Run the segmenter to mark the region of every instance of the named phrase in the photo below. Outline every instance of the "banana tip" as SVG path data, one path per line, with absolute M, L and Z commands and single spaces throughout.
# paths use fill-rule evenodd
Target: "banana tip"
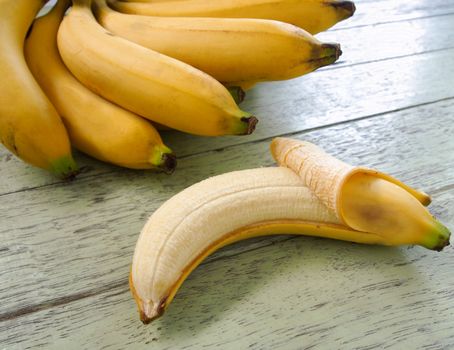
M 326 57 L 332 56 L 336 60 L 341 56 L 343 52 L 342 53 L 341 47 L 339 43 L 323 43 L 321 47 L 322 47 L 322 52 L 325 53 Z
M 51 172 L 61 179 L 69 181 L 73 180 L 79 174 L 80 170 L 79 168 L 71 156 L 64 156 L 56 160 L 51 163 Z
M 448 237 L 439 241 L 439 243 L 432 249 L 439 252 L 443 250 L 446 247 L 450 245 L 449 237 Z
M 420 192 L 421 196 L 421 198 L 420 200 L 422 205 L 427 206 L 431 204 L 432 200 L 430 196 L 424 192 Z
M 165 299 L 158 304 L 148 303 L 144 302 L 140 303 L 139 308 L 140 319 L 142 323 L 146 325 L 150 323 L 154 320 L 158 318 L 163 315 L 165 310 L 164 306 L 166 301 Z
M 241 121 L 247 124 L 247 128 L 244 134 L 246 135 L 250 135 L 255 129 L 258 122 L 258 120 L 256 117 L 252 116 L 248 117 L 245 117 L 241 118 Z
M 332 7 L 341 11 L 342 13 L 342 19 L 346 19 L 350 17 L 355 13 L 356 9 L 354 2 L 350 1 L 333 1 L 331 4 Z
M 172 174 L 175 170 L 177 164 L 177 160 L 175 155 L 172 153 L 166 153 L 162 155 L 162 164 L 160 168 L 167 174 Z
M 64 178 L 64 180 L 69 182 L 74 180 L 80 172 L 80 170 L 78 169 L 76 170 L 75 170 L 64 175 L 63 180 Z
M 434 250 L 439 252 L 443 250 L 445 247 L 450 245 L 450 239 L 451 233 L 449 229 L 445 226 L 437 221 L 435 221 L 435 226 L 436 228 L 434 233 L 432 236 L 432 241 L 429 245 L 429 249 Z

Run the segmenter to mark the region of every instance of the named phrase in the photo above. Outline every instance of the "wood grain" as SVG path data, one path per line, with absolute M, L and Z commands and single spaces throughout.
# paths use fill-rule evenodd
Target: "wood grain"
M 225 150 L 187 158 L 181 164 L 181 171 L 172 178 L 163 175 L 152 177 L 132 171 L 119 171 L 113 174 L 82 180 L 75 184 L 41 188 L 3 196 L 0 205 L 0 212 L 4 213 L 3 225 L 0 231 L 0 264 L 4 272 L 1 277 L 0 294 L 2 309 L 0 320 L 40 309 L 44 305 L 60 304 L 65 298 L 97 292 L 125 283 L 136 238 L 147 217 L 167 198 L 186 187 L 209 176 L 240 169 L 271 165 L 272 161 L 268 151 L 269 141 L 249 145 L 247 154 L 237 157 L 242 150 L 241 146 L 231 147 Z M 453 185 L 454 171 L 454 145 L 451 141 L 454 130 L 454 99 L 374 118 L 336 126 L 298 135 L 318 144 L 339 157 L 354 164 L 363 164 L 378 168 L 429 192 L 436 191 Z M 449 224 L 453 224 L 454 208 L 451 204 L 454 197 L 446 198 L 446 202 L 439 203 L 437 197 L 445 192 L 441 192 L 434 197 L 435 208 L 434 213 Z M 237 254 L 235 246 L 227 248 L 214 257 Z M 255 246 L 271 244 L 274 240 L 262 239 L 255 242 Z M 247 241 L 239 249 L 249 249 Z M 420 141 L 423 130 L 424 142 Z
M 454 15 L 432 18 L 425 18 L 404 23 L 387 23 L 375 26 L 323 33 L 319 37 L 324 40 L 342 42 L 344 53 L 339 64 L 330 67 L 292 81 L 263 84 L 250 92 L 242 107 L 260 117 L 260 124 L 255 134 L 247 137 L 229 137 L 210 139 L 175 133 L 164 133 L 164 138 L 180 157 L 262 139 L 282 133 L 295 132 L 339 122 L 343 120 L 359 118 L 387 111 L 388 101 L 390 109 L 397 109 L 454 96 L 452 89 L 447 89 L 445 85 L 454 80 L 453 57 L 452 50 L 442 53 L 433 52 L 454 46 Z M 51 175 L 25 164 L 0 147 L 0 177 L 6 179 L 0 183 L 0 195 L 61 182 Z M 84 171 L 79 178 L 114 172 L 115 167 L 102 163 L 81 155 L 75 156 Z M 421 89 L 417 95 L 409 98 L 414 85 L 425 86 L 440 85 L 441 73 L 445 84 L 439 89 L 431 90 Z M 355 91 L 350 95 L 332 94 L 333 90 L 344 91 L 343 86 L 353 87 Z M 406 56 L 431 52 L 428 56 L 414 58 Z M 433 72 L 437 74 L 420 74 L 422 64 L 425 72 Z M 437 69 L 441 65 L 451 66 L 444 71 Z M 375 62 L 370 65 L 365 63 L 385 59 L 390 62 Z M 392 91 L 387 88 L 391 83 L 395 87 Z M 350 67 L 362 63 L 364 67 Z M 338 102 L 340 98 L 343 102 L 342 107 Z M 380 94 L 376 95 L 378 89 Z
M 299 238 L 281 242 L 247 253 L 201 266 L 189 278 L 163 318 L 145 327 L 138 320 L 134 303 L 125 286 L 69 304 L 11 320 L 0 324 L 1 343 L 8 348 L 33 348 L 39 344 L 47 349 L 122 349 L 130 347 L 136 349 L 198 349 L 216 347 L 246 349 L 370 349 L 374 348 L 413 349 L 449 349 L 454 345 L 452 309 L 454 305 L 454 295 L 450 284 L 454 262 L 452 247 L 440 254 L 419 248 L 392 248 L 365 246 L 311 238 Z
M 373 26 L 381 23 L 398 22 L 403 22 L 414 19 L 419 18 L 438 17 L 454 13 L 454 2 L 451 0 L 419 0 L 407 1 L 385 0 L 355 0 L 357 10 L 352 18 L 339 23 L 331 29 L 331 31 L 342 30 L 348 28 L 364 26 Z

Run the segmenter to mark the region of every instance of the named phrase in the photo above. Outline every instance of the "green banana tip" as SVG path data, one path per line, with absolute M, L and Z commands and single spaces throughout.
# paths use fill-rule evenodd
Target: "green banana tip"
M 80 170 L 73 158 L 70 156 L 64 156 L 52 162 L 50 171 L 54 174 L 59 178 L 65 180 L 71 181 L 79 174 Z
M 342 53 L 341 47 L 339 43 L 323 43 L 321 46 L 321 52 L 322 58 L 327 58 L 331 57 L 334 58 L 334 62 L 335 61 L 341 56 L 343 52 Z
M 451 233 L 447 227 L 437 221 L 435 223 L 435 228 L 433 232 L 432 233 L 431 238 L 424 246 L 429 249 L 434 250 L 439 252 L 443 250 L 445 247 L 450 245 L 450 239 Z
M 158 169 L 168 174 L 172 174 L 177 166 L 177 162 L 176 157 L 172 150 L 163 144 L 158 144 L 153 147 L 149 160 L 150 164 L 156 169 Z

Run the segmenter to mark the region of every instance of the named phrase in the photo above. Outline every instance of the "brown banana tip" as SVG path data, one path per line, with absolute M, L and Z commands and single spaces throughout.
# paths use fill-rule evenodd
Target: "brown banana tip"
M 341 47 L 339 43 L 323 43 L 321 47 L 322 47 L 322 52 L 326 52 L 326 55 L 329 56 L 335 56 L 336 60 L 341 56 L 343 52 L 342 53 Z
M 346 14 L 347 15 L 342 17 L 345 19 L 351 17 L 355 13 L 356 9 L 354 2 L 350 1 L 334 1 L 330 3 L 332 7 L 344 11 Z
M 433 249 L 434 250 L 438 252 L 440 252 L 446 247 L 450 245 L 450 238 L 448 237 L 440 241 Z
M 140 311 L 140 321 L 145 325 L 149 324 L 150 323 L 154 320 L 160 317 L 163 313 L 158 314 L 152 317 L 148 317 L 143 311 Z
M 422 199 L 421 203 L 423 206 L 427 206 L 431 204 L 432 200 L 432 198 L 428 195 L 427 195 Z
M 80 172 L 79 168 L 78 170 L 72 171 L 68 173 L 63 176 L 63 180 L 70 182 L 74 180 Z
M 141 302 L 139 305 L 139 309 L 140 319 L 143 324 L 148 324 L 152 322 L 154 320 L 160 317 L 164 314 L 167 297 L 164 297 L 158 305 L 149 304 Z
M 160 169 L 164 172 L 169 175 L 173 173 L 174 172 L 177 165 L 177 161 L 176 156 L 172 153 L 166 153 L 162 155 L 162 162 L 158 169 Z
M 247 123 L 247 129 L 245 133 L 243 134 L 247 135 L 250 135 L 255 129 L 258 122 L 258 120 L 256 117 L 252 116 L 248 117 L 243 117 L 242 116 L 241 121 Z

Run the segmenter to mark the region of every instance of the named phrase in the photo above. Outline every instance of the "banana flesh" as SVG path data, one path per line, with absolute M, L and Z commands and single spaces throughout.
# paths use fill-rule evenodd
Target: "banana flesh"
M 355 173 L 345 183 L 341 192 L 340 205 L 343 219 L 348 226 L 360 231 L 381 233 L 391 245 L 412 244 L 421 245 L 429 249 L 442 250 L 449 242 L 450 233 L 448 229 L 433 217 L 427 209 L 413 196 L 401 187 L 394 183 L 368 173 Z
M 306 74 L 326 65 L 333 64 L 342 53 L 338 44 L 323 43 L 305 31 L 293 25 L 276 21 L 256 19 L 158 17 L 135 15 L 126 15 L 110 9 L 105 0 L 94 0 L 94 14 L 101 25 L 114 34 L 151 49 L 189 64 L 207 73 L 223 83 L 228 84 L 252 81 L 266 81 L 290 79 Z
M 383 236 L 390 245 L 408 244 L 417 244 L 433 250 L 440 250 L 449 244 L 450 231 L 436 220 L 424 206 L 430 204 L 430 197 L 423 192 L 414 189 L 384 173 L 369 168 L 351 166 L 329 155 L 317 146 L 307 142 L 284 138 L 275 138 L 271 144 L 271 152 L 279 165 L 288 167 L 298 174 L 305 184 L 337 217 L 342 223 L 356 230 L 375 233 Z
M 256 236 L 276 234 L 300 234 L 339 239 L 361 243 L 378 244 L 388 244 L 380 235 L 355 231 L 341 224 L 340 220 L 305 186 L 300 178 L 289 169 L 281 167 L 255 169 L 233 172 L 211 178 L 189 187 L 164 203 L 150 218 L 142 230 L 135 249 L 130 278 L 131 289 L 139 309 L 141 319 L 145 324 L 160 316 L 170 303 L 179 287 L 192 270 L 207 256 L 216 250 L 230 243 Z
M 77 166 L 72 157 L 69 139 L 65 128 L 57 112 L 46 97 L 33 77 L 26 64 L 23 52 L 23 44 L 28 30 L 34 18 L 45 2 L 41 0 L 1 0 L 0 6 L 0 140 L 10 151 L 27 163 L 47 170 L 62 178 L 68 178 L 74 176 L 77 172 Z
M 125 108 L 146 118 L 174 129 L 194 134 L 209 136 L 250 134 L 254 129 L 258 119 L 240 110 L 226 88 L 212 77 L 184 63 L 113 35 L 97 23 L 91 11 L 91 0 L 74 0 L 72 9 L 61 24 L 58 35 L 58 46 L 63 60 L 68 68 L 82 83 L 101 96 Z
M 80 83 L 65 67 L 59 55 L 56 41 L 58 29 L 65 12 L 70 4 L 70 0 L 59 0 L 55 6 L 47 15 L 36 19 L 26 41 L 25 52 L 28 65 L 33 74 L 62 117 L 68 130 L 71 141 L 76 148 L 97 159 L 128 168 L 141 169 L 159 168 L 169 173 L 173 171 L 176 163 L 175 158 L 171 150 L 163 144 L 159 134 L 151 124 L 142 118 L 113 104 L 93 93 Z
M 326 30 L 339 22 L 352 16 L 355 11 L 354 3 L 350 1 L 332 0 L 221 0 L 211 1 L 207 0 L 155 1 L 126 2 L 114 0 L 111 6 L 116 10 L 126 13 L 133 14 L 155 16 L 182 17 L 210 17 L 271 19 L 293 24 L 313 34 Z

